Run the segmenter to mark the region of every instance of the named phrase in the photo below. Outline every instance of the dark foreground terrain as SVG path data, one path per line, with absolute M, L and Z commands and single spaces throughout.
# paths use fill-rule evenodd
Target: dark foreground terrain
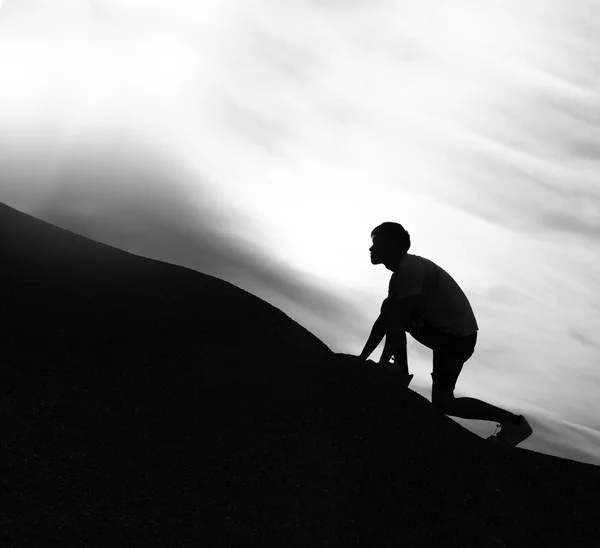
M 425 398 L 384 378 L 372 382 L 333 357 L 326 345 L 273 306 L 224 281 L 180 267 L 131 255 L 60 229 L 0 204 L 1 315 L 0 374 L 0 547 L 247 547 L 403 546 L 476 547 L 600 547 L 600 467 L 518 449 L 503 452 L 436 411 Z

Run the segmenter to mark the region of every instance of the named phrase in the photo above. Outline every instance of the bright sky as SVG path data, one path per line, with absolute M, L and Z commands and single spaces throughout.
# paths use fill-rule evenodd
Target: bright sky
M 385 220 L 399 222 L 411 233 L 412 253 L 429 258 L 449 272 L 468 294 L 480 327 L 478 346 L 457 384 L 456 395 L 476 397 L 527 416 L 536 431 L 521 447 L 600 465 L 600 259 L 600 188 L 595 179 L 600 157 L 600 56 L 600 4 L 594 1 L 544 0 L 372 0 L 367 3 L 263 0 L 67 0 L 4 0 L 0 13 L 0 200 L 18 209 L 129 251 L 191 267 L 234 283 L 277 306 L 336 351 L 359 354 L 379 312 L 391 272 L 369 263 L 370 231 Z M 414 389 L 430 398 L 431 351 L 410 340 L 409 357 Z M 486 438 L 494 432 L 495 424 L 455 419 Z M 383 344 L 371 357 L 378 360 Z

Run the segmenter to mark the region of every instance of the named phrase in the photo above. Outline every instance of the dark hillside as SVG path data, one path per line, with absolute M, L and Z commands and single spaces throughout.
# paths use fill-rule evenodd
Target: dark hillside
M 503 452 L 436 411 L 424 397 L 395 385 L 392 378 L 370 379 L 333 359 L 327 346 L 272 305 L 224 281 L 194 271 L 126 253 L 50 225 L 0 204 L 0 241 L 2 317 L 0 328 L 0 415 L 3 432 L 0 459 L 0 546 L 61 547 L 300 546 L 438 546 L 449 547 L 600 546 L 599 510 L 600 468 L 520 449 Z

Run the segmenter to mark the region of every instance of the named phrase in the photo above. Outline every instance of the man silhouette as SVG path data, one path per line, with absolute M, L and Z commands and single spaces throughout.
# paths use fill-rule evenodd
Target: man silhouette
M 443 269 L 428 259 L 407 253 L 411 245 L 409 233 L 399 223 L 385 222 L 372 231 L 371 263 L 375 265 L 382 264 L 393 273 L 390 280 L 388 296 L 383 303 L 380 316 L 376 321 L 366 344 L 358 359 L 366 361 L 385 336 L 386 340 L 383 352 L 377 366 L 392 371 L 405 378 L 407 387 L 413 376 L 409 375 L 406 351 L 406 332 L 423 345 L 433 350 L 432 395 L 432 404 L 445 414 L 457 417 L 498 422 L 501 431 L 487 439 L 503 445 L 515 446 L 531 435 L 533 430 L 523 415 L 517 415 L 477 399 L 464 397 L 455 398 L 454 393 L 456 382 L 465 362 L 470 358 L 475 349 L 478 327 L 473 311 L 465 294 L 453 278 Z M 393 355 L 394 363 L 389 363 Z

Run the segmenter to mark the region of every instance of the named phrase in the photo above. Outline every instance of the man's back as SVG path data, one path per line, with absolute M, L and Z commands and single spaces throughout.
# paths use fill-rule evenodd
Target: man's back
M 443 269 L 430 260 L 413 254 L 406 254 L 402 259 L 398 268 L 392 275 L 390 280 L 388 296 L 402 297 L 416 294 L 420 296 L 411 319 L 410 331 L 426 328 L 436 331 L 453 333 L 460 337 L 465 337 L 478 331 L 478 326 L 471 306 L 468 299 L 456 281 Z

